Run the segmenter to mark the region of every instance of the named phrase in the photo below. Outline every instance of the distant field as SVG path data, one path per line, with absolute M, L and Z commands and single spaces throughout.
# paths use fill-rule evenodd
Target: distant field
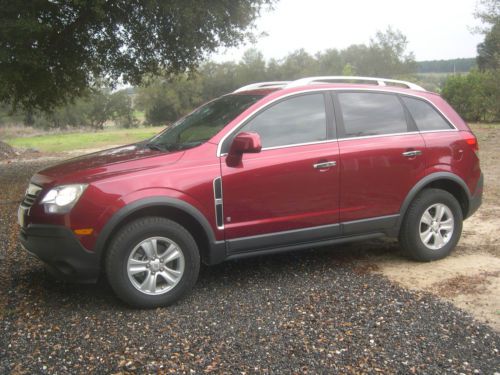
M 43 152 L 61 152 L 74 150 L 105 147 L 109 145 L 122 145 L 137 142 L 151 137 L 161 131 L 165 127 L 149 127 L 147 128 L 125 129 L 113 129 L 96 132 L 52 134 L 29 137 L 21 137 L 8 139 L 4 140 L 13 147 L 25 149 L 30 148 L 36 149 Z

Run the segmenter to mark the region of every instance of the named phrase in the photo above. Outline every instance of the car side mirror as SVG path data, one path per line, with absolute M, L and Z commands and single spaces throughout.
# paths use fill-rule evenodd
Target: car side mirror
M 226 161 L 227 165 L 231 167 L 237 167 L 241 162 L 243 153 L 258 153 L 262 150 L 261 140 L 259 134 L 252 132 L 241 132 L 233 139 Z

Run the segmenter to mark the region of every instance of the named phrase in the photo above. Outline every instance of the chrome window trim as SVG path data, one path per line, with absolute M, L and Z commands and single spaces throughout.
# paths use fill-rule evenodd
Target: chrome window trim
M 349 137 L 339 138 L 338 141 L 345 141 L 355 139 L 364 139 L 375 138 L 391 136 L 397 136 L 412 135 L 419 134 L 419 132 L 417 131 L 412 131 L 408 132 L 390 133 L 385 134 L 369 135 L 365 136 Z
M 412 135 L 425 133 L 444 132 L 455 132 L 459 130 L 451 129 L 447 130 L 446 128 L 446 130 L 426 131 L 422 132 L 418 131 L 405 132 L 399 133 L 391 133 L 375 135 L 364 136 L 339 138 L 337 139 L 339 142 L 344 141 L 356 139 L 377 138 L 382 137 L 393 136 L 397 136 Z
M 455 128 L 453 129 L 442 129 L 432 130 L 420 131 L 421 135 L 423 133 L 430 133 L 447 132 L 455 132 L 459 131 L 459 130 Z
M 277 101 L 288 97 L 305 93 L 331 91 L 364 91 L 385 93 L 399 95 L 404 95 L 421 99 L 427 102 L 445 118 L 454 129 L 448 129 L 423 131 L 399 133 L 399 135 L 403 134 L 441 132 L 458 131 L 458 129 L 452 121 L 436 106 L 426 97 L 414 93 L 410 93 L 387 90 L 383 90 L 384 86 L 376 86 L 373 88 L 320 88 L 310 88 L 286 94 L 273 99 L 262 107 L 260 107 L 253 111 L 235 125 L 229 132 L 225 134 L 219 142 L 217 148 L 217 157 L 221 157 L 227 155 L 227 153 L 221 153 L 222 146 L 229 136 L 235 132 L 244 125 L 247 120 L 259 112 L 267 109 L 271 105 Z M 273 149 L 292 147 L 298 146 L 336 141 L 375 137 L 393 136 L 398 134 L 396 133 L 390 133 L 378 135 L 343 138 L 339 138 L 323 141 L 278 146 L 267 148 L 263 148 L 262 151 Z
M 280 146 L 275 146 L 263 148 L 262 147 L 261 152 L 264 151 L 278 149 L 302 146 L 319 144 L 332 143 L 337 141 L 337 139 L 332 139 L 328 140 L 310 142 L 300 143 L 295 144 L 291 144 Z
M 293 144 L 263 148 L 262 148 L 261 152 L 271 150 L 304 146 L 319 144 L 331 143 L 338 142 L 347 141 L 355 139 L 363 139 L 378 138 L 392 136 L 398 136 L 413 135 L 421 133 L 449 132 L 455 132 L 458 130 L 450 129 L 448 130 L 422 131 L 424 132 L 415 131 L 399 133 L 393 133 L 374 135 L 363 136 L 353 137 L 349 137 L 334 139 L 323 141 L 312 142 Z M 220 156 L 227 156 L 226 152 Z

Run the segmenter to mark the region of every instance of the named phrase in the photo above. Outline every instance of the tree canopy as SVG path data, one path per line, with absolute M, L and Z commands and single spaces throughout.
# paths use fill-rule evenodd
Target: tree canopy
M 500 70 L 500 0 L 480 0 L 474 16 L 480 20 L 483 26 L 475 29 L 485 35 L 484 41 L 477 46 L 477 62 L 480 70 Z
M 312 55 L 303 49 L 299 49 L 280 59 L 265 60 L 262 53 L 254 49 L 247 50 L 239 62 L 230 61 L 219 63 L 208 61 L 201 64 L 197 69 L 186 72 L 157 75 L 149 74 L 142 77 L 142 84 L 128 89 L 126 96 L 124 92 L 112 94 L 101 81 L 96 82 L 101 89 L 84 91 L 85 96 L 67 104 L 55 106 L 49 114 L 39 110 L 26 111 L 21 108 L 16 114 L 23 113 L 21 119 L 1 114 L 9 111 L 0 102 L 0 125 L 12 122 L 23 122 L 29 125 L 46 128 L 54 127 L 65 128 L 80 126 L 87 126 L 97 129 L 102 128 L 104 123 L 113 122 L 120 126 L 135 126 L 132 116 L 134 109 L 141 113 L 140 120 L 147 124 L 157 125 L 171 123 L 200 104 L 250 83 L 261 81 L 284 80 L 291 80 L 313 75 L 367 75 L 403 78 L 416 71 L 412 53 L 406 52 L 406 39 L 400 32 L 390 29 L 377 33 L 367 45 L 363 44 L 353 45 L 341 50 L 331 49 Z
M 483 26 L 475 29 L 478 31 L 485 34 L 489 32 L 492 26 L 499 22 L 500 18 L 500 0 L 478 0 L 477 7 L 474 16 L 482 22 Z
M 500 0 L 480 0 L 475 15 L 484 25 L 477 29 L 485 35 L 484 41 L 477 46 L 478 55 L 476 60 L 479 70 L 472 70 L 469 74 L 453 76 L 448 78 L 443 88 L 443 95 L 464 119 L 472 121 L 484 121 L 495 122 L 500 120 Z
M 73 98 L 80 96 L 99 79 L 105 78 L 115 82 L 119 80 L 136 85 L 140 83 L 144 74 L 175 73 L 191 69 L 199 63 L 207 53 L 214 51 L 220 46 L 234 46 L 247 37 L 252 26 L 262 7 L 271 4 L 273 0 L 98 0 L 0 0 L 0 101 L 31 110 L 35 109 L 48 110 Z
M 482 70 L 500 70 L 500 17 L 491 29 L 485 36 L 484 41 L 477 46 L 477 50 L 478 54 L 477 59 L 478 67 Z

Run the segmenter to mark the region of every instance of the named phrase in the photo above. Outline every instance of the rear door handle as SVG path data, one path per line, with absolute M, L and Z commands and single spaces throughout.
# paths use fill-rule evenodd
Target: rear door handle
M 402 153 L 403 156 L 408 157 L 414 157 L 422 154 L 422 151 L 418 150 L 410 150 L 412 151 L 407 151 Z
M 329 161 L 327 162 L 323 162 L 315 164 L 313 164 L 313 167 L 316 169 L 324 169 L 329 168 L 335 166 L 336 166 L 336 161 Z

